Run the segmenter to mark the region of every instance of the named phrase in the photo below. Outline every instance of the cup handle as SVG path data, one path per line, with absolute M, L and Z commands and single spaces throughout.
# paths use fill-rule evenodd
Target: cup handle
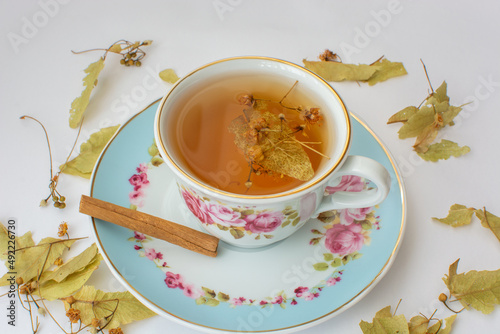
M 315 214 L 332 210 L 348 208 L 361 208 L 370 207 L 381 203 L 387 196 L 390 190 L 391 182 L 391 178 L 387 169 L 378 162 L 370 158 L 354 155 L 348 157 L 340 169 L 335 174 L 335 179 L 347 175 L 355 175 L 369 180 L 375 184 L 376 188 L 358 192 L 339 191 L 324 197 Z

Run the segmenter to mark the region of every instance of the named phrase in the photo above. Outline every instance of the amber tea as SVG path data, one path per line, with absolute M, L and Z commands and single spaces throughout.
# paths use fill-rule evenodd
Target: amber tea
M 175 103 L 173 110 L 174 119 L 167 130 L 177 164 L 188 173 L 207 185 L 230 193 L 250 195 L 266 195 L 284 192 L 297 187 L 311 179 L 315 173 L 329 158 L 325 153 L 332 137 L 328 133 L 328 124 L 321 111 L 302 89 L 299 81 L 286 81 L 282 78 L 266 77 L 259 75 L 241 75 L 216 81 L 208 86 L 192 87 L 192 93 Z

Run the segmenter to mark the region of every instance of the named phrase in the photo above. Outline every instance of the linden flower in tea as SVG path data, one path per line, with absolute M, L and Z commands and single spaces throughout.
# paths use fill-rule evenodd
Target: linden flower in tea
M 321 144 L 321 142 L 315 142 L 299 141 L 295 135 L 300 133 L 303 137 L 307 137 L 305 130 L 309 130 L 314 126 L 318 127 L 323 119 L 319 107 L 307 108 L 286 106 L 283 102 L 298 82 L 295 83 L 280 101 L 275 101 L 263 99 L 257 99 L 248 94 L 240 95 L 236 100 L 243 106 L 242 115 L 233 120 L 229 126 L 229 131 L 235 134 L 235 145 L 242 151 L 249 166 L 248 178 L 244 184 L 247 189 L 253 186 L 252 174 L 259 175 L 263 174 L 274 175 L 281 178 L 290 177 L 304 182 L 310 180 L 314 175 L 314 170 L 309 156 L 306 151 L 307 150 L 325 158 L 329 158 L 311 146 Z M 303 122 L 298 124 L 297 120 Z

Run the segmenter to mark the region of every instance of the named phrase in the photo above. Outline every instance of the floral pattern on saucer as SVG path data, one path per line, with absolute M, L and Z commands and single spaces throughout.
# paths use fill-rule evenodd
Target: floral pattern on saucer
M 167 289 L 180 289 L 185 296 L 193 299 L 196 305 L 216 306 L 226 304 L 233 308 L 242 306 L 279 307 L 284 308 L 319 298 L 323 290 L 335 286 L 342 281 L 343 269 L 338 268 L 363 256 L 359 251 L 370 244 L 372 230 L 380 229 L 380 217 L 376 216 L 374 207 L 367 208 L 335 210 L 322 213 L 318 218 L 322 223 L 323 230 L 311 229 L 313 237 L 308 244 L 312 247 L 322 247 L 324 261 L 313 264 L 314 271 L 333 271 L 314 286 L 297 286 L 288 294 L 283 290 L 274 295 L 263 298 L 252 298 L 248 296 L 232 296 L 222 291 L 190 283 L 188 279 L 168 265 L 167 255 L 147 245 L 152 238 L 136 231 L 129 238 L 138 254 L 152 262 L 165 273 L 164 280 Z M 277 228 L 300 221 L 300 217 L 296 211 L 286 208 L 282 211 L 257 211 L 250 208 L 228 208 L 219 203 L 212 203 L 200 197 L 193 191 L 181 186 L 181 194 L 189 208 L 198 218 L 208 224 L 218 224 L 219 228 L 233 229 L 242 233 L 262 235 L 267 238 L 267 234 Z M 140 208 L 147 195 L 146 190 L 149 184 L 148 171 L 162 162 L 153 162 L 155 150 L 153 146 L 148 149 L 153 159 L 146 163 L 141 163 L 128 181 L 133 188 L 129 194 L 131 207 Z M 356 176 L 344 176 L 336 187 L 327 187 L 325 194 L 330 194 L 336 191 L 361 191 L 369 187 L 368 183 Z

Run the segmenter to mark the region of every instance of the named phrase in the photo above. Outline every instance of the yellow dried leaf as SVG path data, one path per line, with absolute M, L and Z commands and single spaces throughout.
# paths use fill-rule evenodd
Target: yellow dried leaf
M 172 84 L 178 81 L 179 79 L 179 78 L 173 69 L 165 69 L 159 73 L 159 77 L 164 81 Z
M 481 222 L 482 226 L 491 230 L 500 242 L 500 218 L 493 214 L 483 209 L 484 210 L 477 210 L 475 211 L 476 215 Z
M 392 116 L 388 120 L 387 124 L 390 124 L 400 122 L 406 122 L 410 118 L 417 113 L 419 109 L 417 107 L 413 106 L 409 106 L 405 108 L 396 113 Z
M 386 59 L 382 59 L 370 65 L 364 64 L 347 64 L 335 61 L 309 61 L 305 59 L 303 61 L 305 67 L 324 78 L 325 80 L 338 82 L 343 81 L 357 81 L 366 82 L 371 85 L 387 80 L 391 78 L 407 74 L 407 73 L 402 63 L 398 62 L 392 62 Z
M 371 65 L 371 66 L 376 68 L 377 70 L 367 81 L 370 86 L 374 85 L 377 83 L 382 82 L 395 77 L 405 75 L 408 73 L 401 62 L 392 62 L 386 59 L 382 59 L 381 61 Z
M 435 162 L 441 159 L 446 160 L 452 156 L 457 157 L 461 156 L 471 151 L 468 146 L 459 147 L 457 143 L 448 140 L 442 139 L 441 142 L 430 145 L 428 149 L 425 153 L 417 153 L 422 159 Z
M 92 134 L 88 140 L 80 146 L 80 154 L 69 162 L 60 166 L 60 171 L 64 173 L 83 177 L 89 179 L 93 170 L 94 166 L 102 151 L 118 129 L 120 125 L 116 125 L 102 129 Z
M 466 206 L 458 204 L 453 204 L 450 208 L 447 217 L 443 218 L 439 218 L 433 217 L 433 219 L 445 224 L 449 225 L 453 227 L 457 227 L 470 224 L 474 213 L 476 210 L 473 208 L 467 208 Z
M 340 82 L 341 81 L 367 81 L 374 75 L 378 68 L 364 64 L 354 65 L 356 64 L 346 64 L 338 62 L 326 61 L 308 61 L 304 59 L 303 62 L 306 68 L 314 72 L 328 81 Z
M 110 321 L 106 328 L 114 328 L 131 322 L 146 319 L 156 314 L 142 304 L 129 292 L 105 292 L 98 290 L 91 286 L 83 286 L 77 293 L 73 295 L 76 301 L 71 307 L 80 311 L 80 317 L 83 324 L 89 325 L 94 318 L 101 319 L 109 317 Z M 65 302 L 65 309 L 69 310 L 69 305 Z M 113 315 L 112 318 L 108 316 Z
M 91 64 L 83 71 L 88 74 L 84 77 L 83 81 L 84 89 L 79 97 L 78 97 L 72 102 L 70 112 L 69 124 L 71 128 L 76 128 L 79 126 L 89 102 L 92 91 L 96 84 L 99 75 L 104 66 L 104 58 L 100 58 L 99 60 Z
M 416 152 L 420 153 L 424 153 L 428 151 L 430 144 L 434 141 L 437 136 L 439 129 L 443 127 L 443 121 L 442 116 L 438 113 L 436 113 L 434 122 L 426 127 L 422 131 L 418 136 L 413 147 Z
M 51 280 L 47 280 L 46 277 L 41 277 L 41 281 L 39 288 L 35 289 L 32 293 L 40 296 L 48 300 L 53 300 L 70 296 L 81 288 L 88 280 L 92 274 L 99 266 L 103 256 L 97 253 L 91 260 L 82 267 L 72 272 L 68 272 L 66 276 L 61 281 Z M 48 273 L 51 274 L 59 270 Z
M 15 239 L 16 245 L 16 261 L 12 264 L 5 262 L 10 272 L 17 272 L 17 277 L 21 277 L 25 283 L 27 282 L 44 272 L 57 258 L 61 256 L 63 252 L 73 244 L 76 240 L 63 240 L 49 237 L 42 239 L 36 246 L 32 238 L 31 232 L 28 232 L 22 236 Z M 7 285 L 9 276 L 7 272 L 0 280 L 0 286 Z
M 433 123 L 435 119 L 435 113 L 432 107 L 422 106 L 418 111 L 405 122 L 398 132 L 400 139 L 404 139 L 413 137 L 417 137 L 425 128 Z
M 443 324 L 443 320 L 440 320 L 432 326 L 428 328 L 426 334 L 448 334 L 452 331 L 452 326 L 457 316 L 456 314 L 445 319 Z
M 449 267 L 449 273 L 443 279 L 451 294 L 467 309 L 473 308 L 486 314 L 492 313 L 496 305 L 500 304 L 500 270 L 490 271 L 480 271 L 472 270 L 466 273 L 457 274 L 459 259 Z
M 406 334 L 410 334 L 408 324 L 404 315 L 393 315 L 390 311 L 390 306 L 389 306 L 377 312 L 371 323 L 365 321 L 361 321 L 359 325 L 361 329 L 363 334 L 382 334 L 391 333 Z

